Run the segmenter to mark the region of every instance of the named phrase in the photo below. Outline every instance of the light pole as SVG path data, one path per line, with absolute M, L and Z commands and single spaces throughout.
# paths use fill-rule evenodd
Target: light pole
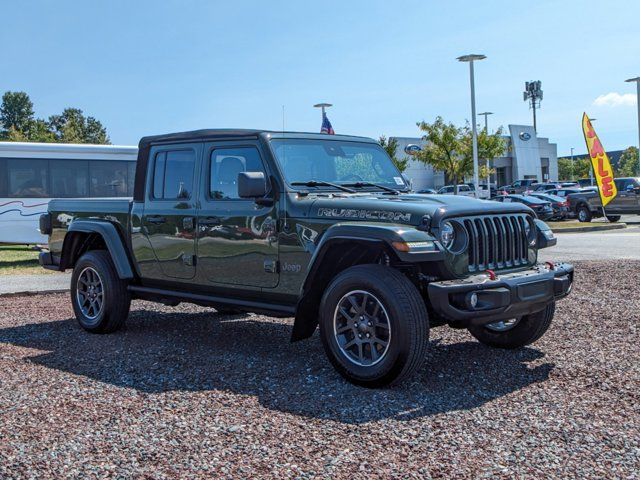
M 319 103 L 314 105 L 315 108 L 321 108 L 322 117 L 324 120 L 324 116 L 326 112 L 326 110 L 325 109 L 333 106 L 332 104 L 328 103 Z
M 475 195 L 477 199 L 479 197 L 478 158 L 477 130 L 476 125 L 475 87 L 474 74 L 474 61 L 484 60 L 487 57 L 485 55 L 477 54 L 468 54 L 457 58 L 458 61 L 463 62 L 469 62 L 470 71 L 471 108 L 472 140 L 474 179 Z
M 639 154 L 638 171 L 638 175 L 640 175 L 640 77 L 634 77 L 636 78 L 631 78 L 624 81 L 631 83 L 631 82 L 635 82 L 637 87 L 637 96 L 636 100 L 638 111 L 638 129 L 639 141 L 638 148 Z
M 571 179 L 573 182 L 574 178 L 574 147 L 572 147 L 570 148 L 571 154 Z
M 478 116 L 484 116 L 484 127 L 485 133 L 489 134 L 488 133 L 488 116 L 493 114 L 493 112 L 481 112 L 483 113 L 479 113 Z

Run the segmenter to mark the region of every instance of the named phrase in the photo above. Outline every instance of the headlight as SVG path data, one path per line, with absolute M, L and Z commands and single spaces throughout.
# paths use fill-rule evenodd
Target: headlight
M 529 243 L 529 246 L 533 247 L 536 243 L 537 239 L 537 228 L 534 228 L 530 222 L 526 221 L 525 222 L 525 233 Z
M 450 249 L 453 245 L 455 240 L 455 230 L 453 226 L 450 222 L 446 222 L 441 226 L 440 237 L 441 241 L 443 245 L 446 249 Z

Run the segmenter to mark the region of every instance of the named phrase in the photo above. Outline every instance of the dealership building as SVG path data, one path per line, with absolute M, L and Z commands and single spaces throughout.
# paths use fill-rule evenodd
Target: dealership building
M 492 176 L 492 182 L 500 186 L 510 184 L 519 179 L 536 179 L 540 181 L 557 180 L 558 176 L 557 151 L 557 145 L 549 142 L 548 138 L 538 137 L 533 127 L 525 125 L 509 125 L 509 135 L 505 135 L 506 147 L 503 156 L 493 159 L 491 165 L 496 170 L 496 174 Z M 410 162 L 403 175 L 412 181 L 415 190 L 429 188 L 438 189 L 447 183 L 443 172 L 435 171 L 430 167 L 410 157 Z M 424 145 L 424 140 L 419 137 L 394 137 L 398 142 L 397 158 L 406 158 L 405 147 L 410 144 Z

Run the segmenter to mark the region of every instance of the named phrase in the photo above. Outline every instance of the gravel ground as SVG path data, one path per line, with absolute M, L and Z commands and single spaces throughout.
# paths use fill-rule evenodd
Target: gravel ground
M 136 301 L 126 331 L 104 336 L 86 334 L 76 326 L 66 294 L 0 298 L 0 478 L 97 477 L 187 478 L 308 477 L 356 478 L 363 477 L 401 477 L 640 478 L 640 348 L 638 329 L 640 322 L 640 262 L 578 263 L 576 288 L 570 298 L 560 303 L 551 329 L 536 345 L 517 351 L 497 351 L 481 346 L 465 331 L 434 328 L 428 365 L 408 384 L 389 390 L 367 390 L 345 383 L 327 363 L 318 338 L 290 345 L 290 322 L 252 315 L 223 317 L 208 309 L 185 305 L 173 309 Z

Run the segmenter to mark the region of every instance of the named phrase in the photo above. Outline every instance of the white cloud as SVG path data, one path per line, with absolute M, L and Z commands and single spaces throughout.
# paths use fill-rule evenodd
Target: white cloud
M 611 92 L 606 94 L 598 96 L 593 103 L 596 106 L 614 107 L 623 106 L 631 106 L 635 105 L 637 101 L 637 94 L 628 93 L 622 94 L 615 92 Z

